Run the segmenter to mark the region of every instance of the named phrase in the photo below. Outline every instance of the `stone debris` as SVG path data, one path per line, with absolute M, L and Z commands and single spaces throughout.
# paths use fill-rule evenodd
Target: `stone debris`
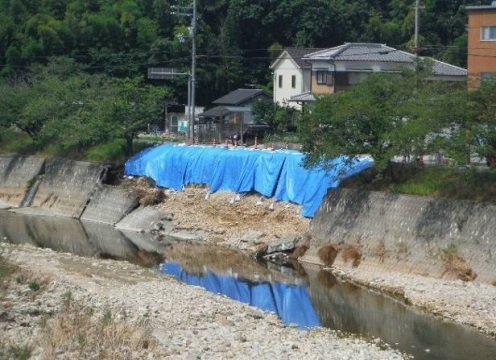
M 3 300 L 0 327 L 0 341 L 34 345 L 33 358 L 44 358 L 47 350 L 36 343 L 42 333 L 40 324 L 49 322 L 61 312 L 68 292 L 73 300 L 85 308 L 91 307 L 96 315 L 112 314 L 114 318 L 132 324 L 147 323 L 156 342 L 155 346 L 139 349 L 122 346 L 117 349 L 124 359 L 158 359 L 162 358 L 185 359 L 281 359 L 285 358 L 390 360 L 405 359 L 404 355 L 380 344 L 351 337 L 344 337 L 337 332 L 322 328 L 303 331 L 292 325 L 284 325 L 277 316 L 219 295 L 210 293 L 201 288 L 183 284 L 170 277 L 123 262 L 90 259 L 33 247 L 2 244 L 10 253 L 9 258 L 20 266 L 37 274 L 47 274 L 51 279 L 47 289 L 34 297 L 27 296 L 14 287 Z M 80 353 L 59 353 L 56 358 L 82 358 Z

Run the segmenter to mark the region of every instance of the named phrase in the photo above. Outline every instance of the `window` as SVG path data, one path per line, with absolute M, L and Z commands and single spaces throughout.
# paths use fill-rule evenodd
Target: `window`
M 279 75 L 278 78 L 278 87 L 281 88 L 282 88 L 283 84 L 283 79 L 282 75 Z
M 317 84 L 327 84 L 327 72 L 323 71 L 317 71 Z
M 496 26 L 485 26 L 481 27 L 481 40 L 486 41 L 496 41 Z
M 296 75 L 292 75 L 291 80 L 291 84 L 292 88 L 296 88 Z

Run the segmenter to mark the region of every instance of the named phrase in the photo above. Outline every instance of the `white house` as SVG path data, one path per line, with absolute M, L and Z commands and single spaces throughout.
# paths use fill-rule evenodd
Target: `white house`
M 416 55 L 378 43 L 347 43 L 332 48 L 320 49 L 286 48 L 271 66 L 273 73 L 273 101 L 281 105 L 286 105 L 301 110 L 303 104 L 314 101 L 316 95 L 333 93 L 344 90 L 364 79 L 368 74 L 376 72 L 396 72 L 403 68 L 415 68 Z M 466 81 L 468 70 L 430 58 L 432 65 L 432 78 L 447 81 Z
M 311 92 L 311 65 L 303 60 L 303 56 L 320 50 L 315 48 L 295 48 L 291 47 L 285 49 L 271 65 L 270 67 L 273 73 L 273 102 L 283 106 L 291 106 L 301 111 L 301 105 L 296 102 L 288 102 L 293 97 L 305 93 Z

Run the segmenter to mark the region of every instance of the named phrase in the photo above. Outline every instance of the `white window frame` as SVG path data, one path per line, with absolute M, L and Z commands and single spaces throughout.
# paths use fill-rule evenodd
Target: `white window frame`
M 496 41 L 496 25 L 493 25 L 489 26 L 482 26 L 481 29 L 481 41 Z
M 327 76 L 328 72 L 326 71 L 317 71 L 316 74 L 316 80 L 317 84 L 322 85 L 327 85 Z
M 292 88 L 296 88 L 296 75 L 292 75 L 291 80 L 291 84 Z
M 283 87 L 283 77 L 282 75 L 278 75 L 278 87 L 281 88 Z

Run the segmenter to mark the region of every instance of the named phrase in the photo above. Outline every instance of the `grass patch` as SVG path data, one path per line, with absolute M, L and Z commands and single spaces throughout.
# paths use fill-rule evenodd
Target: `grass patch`
M 124 311 L 116 316 L 109 307 L 100 312 L 95 308 L 77 301 L 71 291 L 67 291 L 61 296 L 60 307 L 53 315 L 46 314 L 37 324 L 39 330 L 37 338 L 31 338 L 28 346 L 20 342 L 24 339 L 15 342 L 0 340 L 0 359 L 18 360 L 30 359 L 35 351 L 38 358 L 42 360 L 61 358 L 88 359 L 115 359 L 144 358 L 147 352 L 156 346 L 156 340 L 151 334 L 152 330 L 148 320 L 130 321 Z M 46 288 L 50 278 L 33 274 L 14 264 L 8 258 L 11 253 L 4 248 L 0 248 L 0 300 L 13 291 L 29 288 L 32 292 L 26 296 L 19 295 L 15 303 L 24 302 L 31 303 L 39 299 L 38 295 Z
M 2 343 L 0 341 L 0 359 L 17 360 L 26 360 L 31 358 L 32 350 L 31 346 L 25 345 L 19 346 L 10 344 Z
M 14 130 L 10 128 L 0 128 L 0 153 L 14 153 L 22 155 L 27 155 L 37 153 L 39 149 L 39 147 L 30 137 L 23 133 Z
M 433 166 L 419 167 L 415 165 L 411 165 L 395 164 L 383 174 L 376 174 L 369 171 L 364 172 L 344 181 L 343 187 L 359 188 L 371 191 L 384 191 L 401 194 L 448 198 L 460 200 L 467 200 L 490 203 L 496 203 L 496 170 L 484 168 L 459 168 L 439 167 Z
M 114 162 L 122 163 L 126 160 L 125 151 L 125 141 L 121 139 L 116 139 L 112 141 L 92 148 L 87 152 L 85 157 L 90 161 L 99 162 Z
M 10 262 L 9 263 L 8 258 L 9 252 L 4 248 L 0 248 L 0 301 L 4 297 L 6 292 L 10 286 L 13 276 L 18 272 L 19 268 Z M 19 276 L 17 276 L 15 281 L 18 281 Z
M 441 249 L 441 258 L 445 261 L 443 276 L 447 274 L 461 280 L 466 281 L 474 281 L 478 274 L 473 271 L 470 265 L 463 257 L 459 255 L 457 247 L 453 244 L 449 244 L 446 248 Z
M 151 328 L 145 320 L 134 325 L 126 320 L 124 315 L 119 321 L 110 309 L 105 309 L 102 314 L 97 313 L 95 309 L 84 305 L 74 300 L 70 292 L 63 295 L 63 309 L 55 318 L 43 327 L 39 345 L 44 350 L 41 359 L 55 359 L 59 353 L 73 354 L 77 358 L 116 359 L 131 358 L 134 353 L 150 349 L 156 345 L 156 341 L 151 335 Z

